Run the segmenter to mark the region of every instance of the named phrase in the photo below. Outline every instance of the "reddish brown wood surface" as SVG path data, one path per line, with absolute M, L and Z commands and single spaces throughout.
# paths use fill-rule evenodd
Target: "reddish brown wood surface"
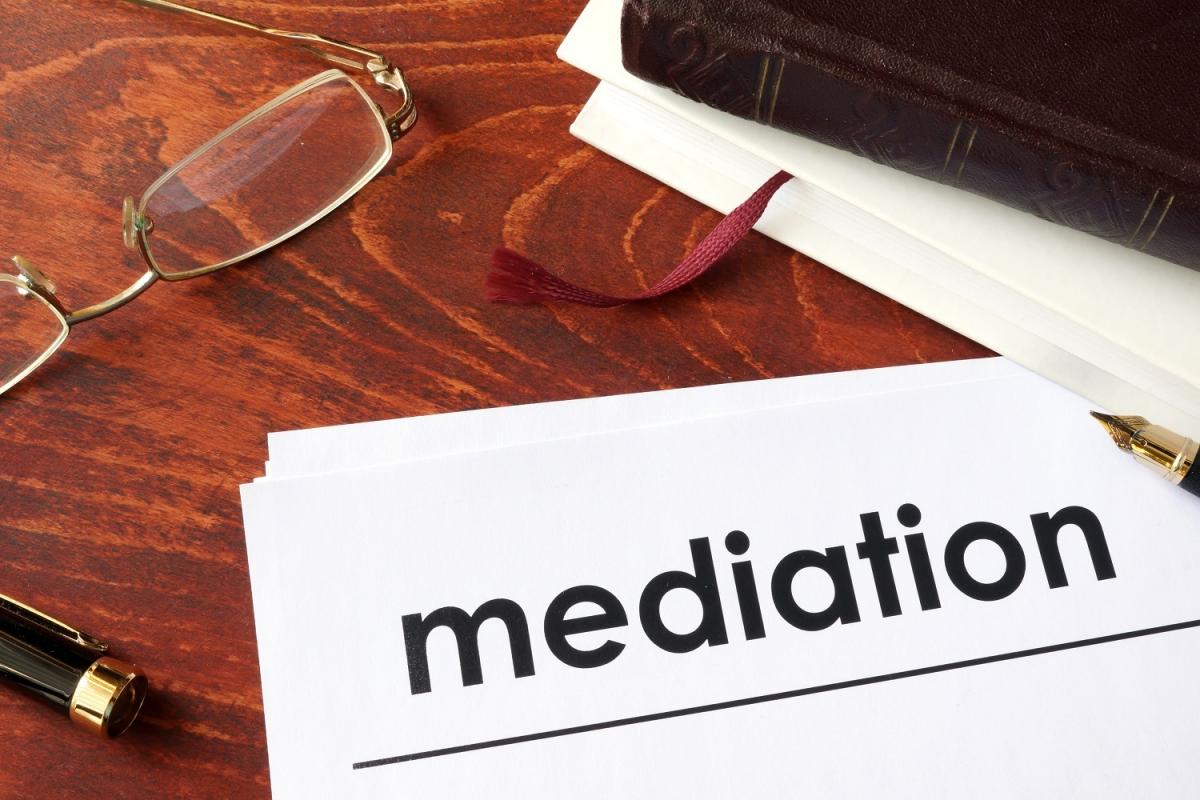
M 566 129 L 594 84 L 553 55 L 584 0 L 433 0 L 327 3 L 233 1 L 206 6 L 282 27 L 318 32 L 380 49 L 405 66 L 421 105 L 422 121 L 383 173 L 346 206 L 284 246 L 243 266 L 191 282 L 159 286 L 111 317 L 81 326 L 38 374 L 0 400 L 0 589 L 106 637 L 151 674 L 154 692 L 141 723 L 119 743 L 91 741 L 46 707 L 0 689 L 0 798 L 89 797 L 267 797 L 269 785 L 252 611 L 237 487 L 260 472 L 268 431 L 516 403 L 984 355 L 986 350 L 762 236 L 752 235 L 713 275 L 661 302 L 616 311 L 493 306 L 483 301 L 482 282 L 490 249 L 502 242 L 597 288 L 620 291 L 644 287 L 678 260 L 718 216 L 572 138 Z M 120 244 L 120 205 L 187 152 L 257 105 L 324 67 L 303 53 L 113 0 L 0 0 L 0 253 L 21 252 L 55 278 L 69 306 L 91 302 L 122 288 L 140 268 Z

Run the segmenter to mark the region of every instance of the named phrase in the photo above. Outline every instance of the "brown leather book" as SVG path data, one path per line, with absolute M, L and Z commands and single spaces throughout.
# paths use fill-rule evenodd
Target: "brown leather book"
M 1200 72 L 1200 11 L 1192 0 L 975 0 L 957 4 L 933 0 L 624 0 L 622 45 L 625 67 L 634 74 L 713 107 L 823 142 L 922 177 L 963 188 L 1041 217 L 1195 269 L 1200 269 Z

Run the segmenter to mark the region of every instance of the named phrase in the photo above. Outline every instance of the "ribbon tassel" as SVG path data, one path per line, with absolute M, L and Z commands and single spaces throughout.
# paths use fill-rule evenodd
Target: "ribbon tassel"
M 781 170 L 771 178 L 717 224 L 680 264 L 646 291 L 630 296 L 617 296 L 594 291 L 569 282 L 519 254 L 505 248 L 495 249 L 486 281 L 486 296 L 490 301 L 520 304 L 531 304 L 548 301 L 559 301 L 595 307 L 612 307 L 657 298 L 684 286 L 705 273 L 752 229 L 777 191 L 793 177 Z

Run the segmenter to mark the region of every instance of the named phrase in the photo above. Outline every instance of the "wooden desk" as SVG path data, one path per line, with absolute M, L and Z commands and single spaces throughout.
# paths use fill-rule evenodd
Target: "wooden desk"
M 269 789 L 259 674 L 237 486 L 260 472 L 268 431 L 517 403 L 986 355 L 986 350 L 762 236 L 752 235 L 713 275 L 661 302 L 618 311 L 490 306 L 481 293 L 489 251 L 502 242 L 602 289 L 643 287 L 677 261 L 718 216 L 570 137 L 567 128 L 594 84 L 553 55 L 584 0 L 445 0 L 341 4 L 233 0 L 208 7 L 281 27 L 319 32 L 383 51 L 407 69 L 423 118 L 383 173 L 328 219 L 265 256 L 207 278 L 156 287 L 125 310 L 78 328 L 50 364 L 0 401 L 0 589 L 102 636 L 149 672 L 154 690 L 141 722 L 119 743 L 93 741 L 70 727 L 57 713 L 10 691 L 0 691 L 0 797 L 268 797 Z M 137 276 L 138 261 L 120 245 L 120 206 L 175 161 L 248 111 L 324 67 L 303 53 L 113 0 L 0 0 L 0 251 L 23 254 L 55 278 L 68 305 L 107 297 Z

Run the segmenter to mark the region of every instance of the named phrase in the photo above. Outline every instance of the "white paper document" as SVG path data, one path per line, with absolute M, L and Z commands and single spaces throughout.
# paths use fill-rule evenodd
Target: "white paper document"
M 1193 675 L 1200 656 L 1200 502 L 1122 459 L 1088 415 L 1085 401 L 1027 372 L 985 379 L 725 413 L 668 424 L 650 412 L 635 426 L 495 447 L 416 460 L 404 452 L 366 468 L 247 484 L 243 496 L 274 796 L 278 798 L 946 797 L 1178 797 L 1196 794 L 1200 772 L 1192 754 L 1200 726 L 1200 690 Z M 578 401 L 573 430 L 586 433 L 613 423 L 598 401 Z

